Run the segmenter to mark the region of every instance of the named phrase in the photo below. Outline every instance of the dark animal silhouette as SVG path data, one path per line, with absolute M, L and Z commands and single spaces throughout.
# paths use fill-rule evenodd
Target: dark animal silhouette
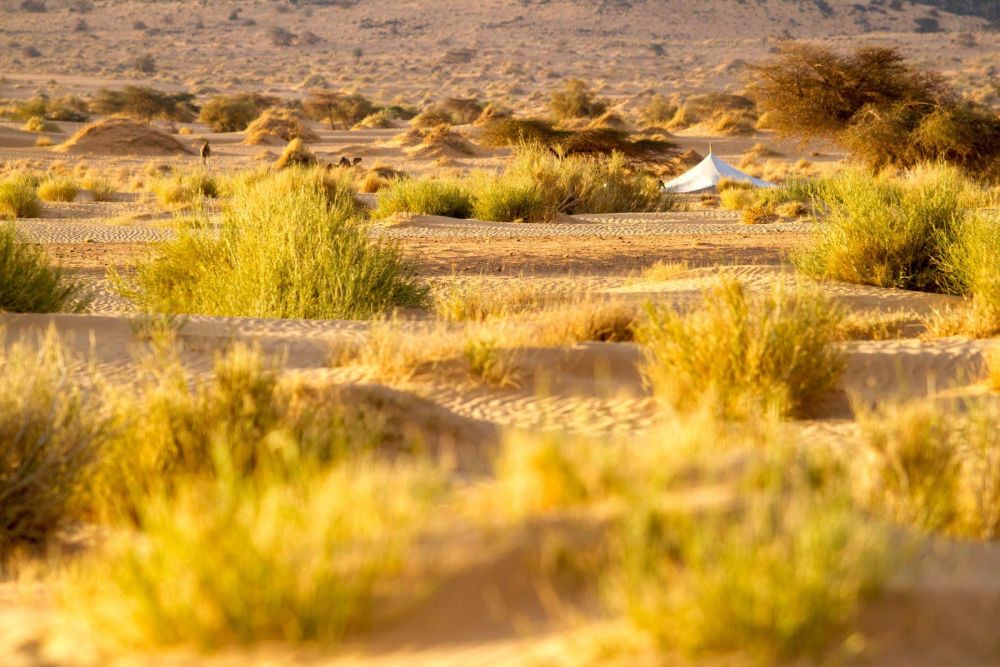
M 200 154 L 203 164 L 207 166 L 208 160 L 211 154 L 211 149 L 208 140 L 205 140 L 200 150 Z
M 338 167 L 348 168 L 352 166 L 350 160 L 346 157 L 341 157 L 339 162 L 338 163 Z
M 352 162 L 352 166 L 356 166 L 360 164 L 362 162 L 362 158 L 360 157 L 355 157 Z

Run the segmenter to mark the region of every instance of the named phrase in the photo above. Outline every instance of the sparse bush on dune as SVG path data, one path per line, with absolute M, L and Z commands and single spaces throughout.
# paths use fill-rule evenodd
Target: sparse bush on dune
M 21 312 L 37 312 L 82 311 L 87 305 L 88 301 L 81 288 L 77 283 L 67 279 L 60 268 L 52 266 L 41 249 L 22 240 L 11 223 L 0 223 L 0 311 Z
M 368 115 L 354 124 L 352 129 L 387 129 L 395 127 L 394 120 L 385 110 L 381 110 Z
M 41 548 L 75 511 L 72 501 L 79 496 L 88 477 L 107 423 L 88 396 L 93 394 L 71 378 L 72 359 L 54 331 L 37 340 L 25 339 L 0 347 L 0 565 L 18 547 Z M 4 308 L 1 295 L 8 287 L 5 279 L 0 285 L 0 309 Z M 3 244 L 0 240 L 0 267 L 3 267 Z
M 116 424 L 102 450 L 102 458 L 92 481 L 87 499 L 93 512 L 106 519 L 129 523 L 141 521 L 144 503 L 151 498 L 172 496 L 191 477 L 199 478 L 228 472 L 218 468 L 216 445 L 226 443 L 226 464 L 239 476 L 291 474 L 310 470 L 373 450 L 383 437 L 376 415 L 367 415 L 359 408 L 351 412 L 331 391 L 280 383 L 277 369 L 256 350 L 238 344 L 217 357 L 210 377 L 197 379 L 179 363 L 169 332 L 153 333 L 154 354 L 146 359 L 130 388 L 110 391 L 107 399 Z M 294 457 L 285 459 L 285 453 L 268 445 L 283 438 L 294 451 Z
M 582 80 L 572 79 L 567 81 L 563 90 L 552 93 L 549 106 L 554 116 L 561 119 L 584 118 L 590 118 L 599 116 L 607 110 L 608 104 L 605 100 L 597 99 L 594 94 Z
M 38 195 L 43 201 L 54 202 L 73 202 L 79 191 L 78 185 L 73 179 L 66 177 L 59 177 L 57 176 L 48 178 L 40 183 L 37 189 Z
M 472 212 L 472 201 L 468 188 L 458 181 L 448 180 L 433 180 L 401 179 L 393 182 L 378 192 L 378 203 L 372 214 L 372 218 L 383 219 L 398 213 L 409 213 L 464 218 L 470 217 Z
M 665 308 L 649 308 L 647 320 L 638 327 L 637 338 L 644 346 L 646 358 L 642 371 L 655 393 L 677 408 L 687 410 L 707 402 L 723 415 L 741 418 L 762 410 L 783 414 L 800 412 L 835 389 L 844 367 L 840 354 L 833 346 L 841 316 L 840 311 L 815 291 L 779 283 L 769 293 L 750 296 L 735 278 L 724 278 L 706 294 L 701 309 L 681 314 Z
M 212 97 L 201 109 L 199 113 L 199 121 L 208 124 L 214 132 L 234 132 L 243 131 L 266 109 L 277 103 L 277 99 L 257 94 L 236 94 L 238 95 Z
M 317 162 L 317 158 L 304 144 L 301 138 L 295 138 L 286 146 L 281 155 L 274 165 L 275 169 L 281 170 L 290 167 L 306 167 L 315 165 Z
M 392 464 L 376 461 L 369 452 L 386 444 L 381 421 L 362 406 L 349 407 L 330 390 L 280 382 L 276 372 L 253 350 L 238 345 L 218 358 L 211 376 L 194 380 L 170 352 L 155 357 L 133 385 L 107 391 L 114 425 L 109 427 L 81 506 L 116 524 L 141 531 L 103 544 L 73 569 L 66 581 L 64 603 L 107 640 L 135 646 L 185 645 L 208 649 L 270 641 L 335 643 L 370 621 L 392 589 L 383 584 L 415 563 L 406 550 L 427 522 L 443 484 L 429 468 L 405 461 Z
M 133 284 L 120 286 L 140 304 L 154 311 L 239 316 L 296 318 L 348 318 L 365 317 L 397 307 L 422 306 L 427 290 L 417 282 L 394 244 L 369 238 L 349 182 L 327 182 L 321 171 L 292 168 L 234 184 L 231 198 L 224 203 L 219 236 L 194 231 L 182 232 L 177 240 L 163 244 L 155 258 L 138 266 Z
M 36 191 L 37 183 L 28 177 L 22 176 L 9 176 L 0 182 L 0 220 L 8 219 L 38 217 L 41 210 L 41 203 Z
M 929 402 L 890 406 L 862 414 L 861 423 L 866 450 L 864 456 L 855 458 L 855 487 L 862 501 L 896 521 L 912 525 L 926 531 L 943 531 L 958 535 L 982 539 L 995 539 L 1000 533 L 1000 413 L 995 402 L 974 400 L 965 403 L 961 411 L 948 410 Z
M 279 142 L 288 142 L 297 138 L 307 141 L 314 141 L 318 139 L 317 135 L 306 126 L 298 115 L 293 110 L 272 108 L 265 111 L 247 126 L 244 144 L 253 145 Z

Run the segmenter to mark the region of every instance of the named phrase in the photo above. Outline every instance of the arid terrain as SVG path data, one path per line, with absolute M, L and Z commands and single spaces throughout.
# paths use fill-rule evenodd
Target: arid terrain
M 34 277 L 0 241 L 0 427 L 0 665 L 605 665 L 706 664 L 997 665 L 1000 655 L 1000 312 L 982 304 L 1000 289 L 1000 185 L 942 161 L 866 173 L 842 141 L 777 133 L 745 96 L 751 64 L 770 59 L 789 38 L 840 51 L 888 46 L 994 116 L 1000 106 L 1000 16 L 992 2 L 717 0 L 364 0 L 275 2 L 3 0 L 0 6 L 0 221 L 5 185 L 25 184 L 38 210 L 8 215 L 11 239 L 35 252 L 75 290 L 57 306 L 21 307 Z M 858 219 L 901 220 L 897 239 L 941 211 L 938 227 L 906 247 L 945 246 L 939 255 L 896 271 L 867 269 L 897 250 L 861 252 L 818 270 L 822 243 L 848 242 L 823 230 Z M 290 137 L 268 129 L 221 130 L 203 112 L 210 99 L 257 95 L 301 125 Z M 660 186 L 711 154 L 775 186 L 775 200 L 728 182 L 699 193 L 666 194 Z M 494 122 L 554 117 L 553 94 L 581 80 L 596 111 L 551 119 L 549 146 L 493 139 Z M 178 113 L 95 113 L 92 101 L 130 85 L 185 96 Z M 359 96 L 374 105 L 357 119 L 336 123 L 310 111 L 325 92 Z M 647 141 L 663 154 L 618 160 L 620 153 L 566 148 L 596 128 L 629 150 Z M 91 105 L 68 121 L 44 110 L 50 99 Z M 421 123 L 448 100 L 473 117 Z M 885 186 L 855 209 L 844 202 L 874 182 Z M 602 170 L 567 186 L 559 171 Z M 27 519 L 43 504 L 56 518 Z M 23 109 L 41 98 L 39 120 Z

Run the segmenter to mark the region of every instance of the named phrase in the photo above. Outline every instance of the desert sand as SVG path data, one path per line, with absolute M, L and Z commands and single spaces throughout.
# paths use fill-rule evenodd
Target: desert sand
M 421 106 L 449 95 L 494 100 L 527 115 L 543 113 L 551 90 L 568 77 L 582 78 L 625 115 L 656 94 L 738 91 L 747 63 L 765 56 L 781 37 L 794 36 L 833 46 L 894 45 L 921 65 L 938 69 L 966 94 L 995 101 L 1000 38 L 987 17 L 954 13 L 907 1 L 896 10 L 843 2 L 612 1 L 352 2 L 294 7 L 284 2 L 97 2 L 83 15 L 54 0 L 44 15 L 13 11 L 14 1 L 0 9 L 0 98 L 25 99 L 41 91 L 55 97 L 138 83 L 206 98 L 215 93 L 260 92 L 290 100 L 313 88 L 345 89 L 385 102 Z M 679 308 L 696 306 L 719 275 L 734 275 L 753 294 L 794 275 L 788 255 L 809 242 L 811 221 L 745 225 L 737 214 L 691 197 L 682 209 L 664 213 L 580 214 L 537 225 L 413 215 L 380 222 L 371 234 L 396 241 L 428 284 L 475 286 L 492 295 L 524 287 L 569 304 L 586 299 L 638 307 L 648 303 Z M 371 321 L 281 320 L 183 316 L 176 332 L 184 366 L 207 374 L 215 354 L 243 341 L 282 361 L 282 376 L 379 395 L 398 412 L 403 429 L 422 433 L 433 447 L 448 451 L 458 475 L 487 479 L 501 436 L 508 429 L 564 431 L 602 437 L 638 438 L 656 428 L 661 413 L 641 374 L 638 344 L 591 342 L 559 347 L 523 345 L 513 352 L 520 380 L 516 387 L 496 387 L 473 379 L 448 361 L 395 382 L 360 364 L 331 364 L 333 351 L 369 337 Z M 0 580 L 0 665 L 240 665 L 244 664 L 373 665 L 488 665 L 561 664 L 577 645 L 614 623 L 593 605 L 591 590 L 552 591 L 539 586 L 533 570 L 542 539 L 528 530 L 496 545 L 470 541 L 466 566 L 441 584 L 418 611 L 330 655 L 321 650 L 267 646 L 206 656 L 189 651 L 110 656 L 54 621 L 52 592 L 43 585 Z M 110 201 L 93 201 L 84 190 L 73 202 L 45 203 L 40 217 L 15 221 L 18 230 L 93 292 L 93 301 L 85 314 L 0 314 L 6 342 L 54 327 L 78 355 L 81 375 L 91 363 L 108 381 L 128 383 L 138 368 L 137 307 L 113 289 L 107 269 L 123 271 L 176 233 L 175 219 L 186 212 L 165 210 L 143 189 L 121 188 Z M 800 437 L 846 449 L 859 446 L 855 408 L 891 399 L 924 398 L 944 402 L 985 391 L 986 356 L 997 340 L 926 337 L 920 318 L 957 304 L 957 297 L 829 282 L 817 286 L 849 313 L 903 314 L 910 324 L 889 339 L 840 342 L 847 366 L 837 394 L 791 424 Z M 982 665 L 1000 662 L 1000 550 L 996 544 L 941 538 L 890 580 L 886 593 L 861 611 L 868 664 Z M 202 139 L 213 146 L 209 170 L 222 174 L 273 162 L 284 145 L 245 145 L 243 133 L 213 133 L 205 124 L 152 122 L 157 141 L 121 142 L 77 135 L 83 124 L 57 120 L 51 148 L 13 121 L 0 121 L 0 165 L 54 172 L 88 168 L 109 173 L 140 174 L 150 165 L 179 169 L 198 166 Z M 407 128 L 335 130 L 314 121 L 309 149 L 324 163 L 361 156 L 360 170 L 379 162 L 414 176 L 501 169 L 511 151 L 478 147 L 473 155 L 423 151 L 400 140 Z M 833 146 L 781 140 L 765 129 L 734 138 L 697 127 L 672 135 L 680 149 L 714 153 L 735 165 L 759 142 L 774 149 L 776 164 L 808 176 L 837 170 L 846 156 Z M 668 279 L 644 278 L 641 271 L 659 262 L 683 266 Z M 154 56 L 157 71 L 140 76 L 131 65 L 140 52 Z M 267 31 L 277 25 L 294 33 L 292 46 L 274 46 Z M 426 315 L 400 322 L 403 335 L 426 332 Z M 916 21 L 934 17 L 940 31 L 918 34 Z M 455 130 L 475 145 L 478 128 L 463 125 Z M 569 519 L 565 533 L 573 540 L 587 535 Z

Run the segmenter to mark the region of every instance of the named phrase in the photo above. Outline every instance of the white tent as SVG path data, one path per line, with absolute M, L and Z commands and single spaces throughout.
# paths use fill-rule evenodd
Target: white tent
M 714 155 L 710 150 L 709 154 L 697 165 L 685 173 L 664 185 L 664 191 L 675 193 L 692 193 L 713 189 L 722 178 L 740 181 L 747 181 L 758 187 L 774 187 L 774 184 L 755 178 L 733 167 Z

